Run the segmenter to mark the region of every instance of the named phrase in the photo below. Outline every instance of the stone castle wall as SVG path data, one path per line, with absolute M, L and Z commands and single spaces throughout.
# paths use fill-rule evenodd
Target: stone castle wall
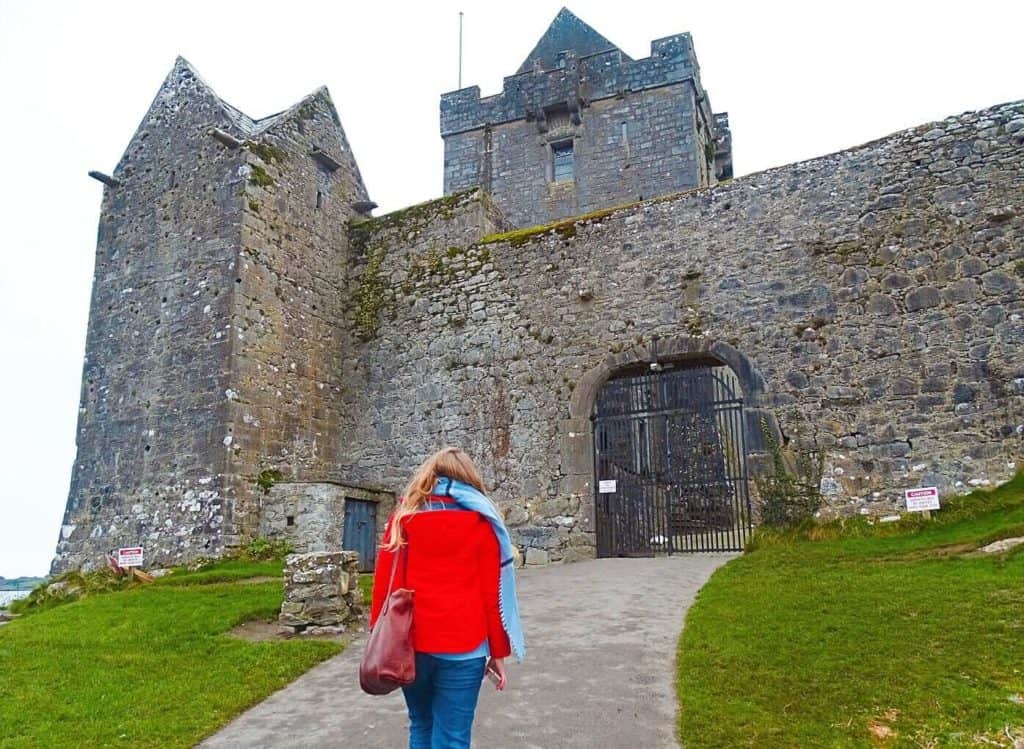
M 345 297 L 353 301 L 345 315 L 351 332 L 351 356 L 345 360 L 341 378 L 346 384 L 344 403 L 346 445 L 335 457 L 334 469 L 337 479 L 353 485 L 400 491 L 409 477 L 409 468 L 424 459 L 420 445 L 429 444 L 439 430 L 438 417 L 452 415 L 441 410 L 441 400 L 447 395 L 428 374 L 451 366 L 446 329 L 435 330 L 436 316 L 442 308 L 451 311 L 445 323 L 468 334 L 478 326 L 479 309 L 465 295 L 466 290 L 485 286 L 492 271 L 486 255 L 472 243 L 503 228 L 500 215 L 486 197 L 475 191 L 457 194 L 353 226 L 353 267 Z M 438 280 L 439 301 L 412 295 L 412 290 L 429 279 Z M 487 356 L 489 344 L 501 344 L 488 333 L 471 356 Z M 404 410 L 410 418 L 395 420 L 395 414 Z M 447 418 L 445 425 L 458 426 L 458 418 Z M 449 277 L 445 269 L 460 267 Z M 399 319 L 406 321 L 401 327 L 392 324 Z M 392 360 L 382 353 L 390 350 Z
M 681 359 L 709 351 L 742 370 L 741 381 L 756 384 L 756 401 L 794 444 L 827 450 L 826 493 L 835 512 L 886 512 L 899 505 L 903 487 L 937 484 L 943 492 L 960 492 L 1010 477 L 1021 459 L 1024 424 L 1024 302 L 1019 291 L 1024 280 L 1024 105 L 1017 102 L 907 131 L 855 149 L 737 179 L 723 185 L 542 228 L 487 237 L 461 250 L 444 251 L 445 216 L 416 234 L 421 252 L 398 251 L 385 259 L 379 271 L 394 282 L 381 287 L 380 327 L 354 351 L 360 369 L 345 378 L 354 384 L 347 446 L 338 461 L 351 475 L 397 488 L 426 453 L 445 442 L 462 445 L 479 459 L 521 546 L 543 550 L 548 559 L 575 558 L 593 553 L 592 468 L 589 415 L 597 389 L 619 367 L 650 360 L 654 336 L 662 359 Z

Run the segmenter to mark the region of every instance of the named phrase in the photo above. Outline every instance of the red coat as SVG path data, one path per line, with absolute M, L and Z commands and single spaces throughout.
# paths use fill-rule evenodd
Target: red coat
M 466 509 L 422 510 L 405 518 L 403 526 L 408 551 L 407 580 L 402 577 L 405 561 L 400 558 L 393 588 L 406 587 L 414 590 L 413 636 L 415 651 L 431 653 L 459 653 L 473 650 L 487 637 L 492 657 L 507 657 L 511 651 L 509 640 L 501 623 L 498 605 L 498 589 L 500 572 L 498 543 L 490 523 L 478 513 Z M 377 620 L 387 591 L 394 553 L 381 548 L 376 563 L 370 619 L 371 629 Z M 450 498 L 434 496 L 430 500 L 451 502 Z

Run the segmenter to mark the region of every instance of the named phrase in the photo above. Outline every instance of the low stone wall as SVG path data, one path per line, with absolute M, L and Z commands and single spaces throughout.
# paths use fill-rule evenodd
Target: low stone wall
M 288 555 L 285 560 L 284 597 L 279 618 L 280 624 L 296 633 L 343 633 L 349 624 L 360 620 L 364 614 L 359 586 L 359 554 L 352 551 L 318 552 Z

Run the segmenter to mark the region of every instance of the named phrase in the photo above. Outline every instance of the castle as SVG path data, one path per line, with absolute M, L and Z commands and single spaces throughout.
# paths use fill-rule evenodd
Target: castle
M 110 548 L 142 544 L 151 566 L 222 554 L 260 536 L 286 538 L 299 550 L 356 547 L 372 567 L 377 534 L 400 486 L 423 457 L 441 444 L 461 444 L 477 458 L 528 564 L 612 555 L 741 548 L 759 513 L 755 478 L 776 451 L 821 456 L 826 512 L 884 515 L 903 505 L 903 488 L 935 485 L 944 495 L 1006 479 L 1019 465 L 1024 435 L 1024 102 L 1009 103 L 916 128 L 843 152 L 733 180 L 729 119 L 711 111 L 689 34 L 654 41 L 649 58 L 634 60 L 564 9 L 500 94 L 482 98 L 476 86 L 441 96 L 445 197 L 377 218 L 329 93 L 322 88 L 284 112 L 254 121 L 222 100 L 179 58 L 112 174 L 92 173 L 104 183 L 72 482 L 52 571 L 99 564 Z

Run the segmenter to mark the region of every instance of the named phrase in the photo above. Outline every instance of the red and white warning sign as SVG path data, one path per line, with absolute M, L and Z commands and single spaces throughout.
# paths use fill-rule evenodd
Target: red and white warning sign
M 143 547 L 127 547 L 117 549 L 117 565 L 123 568 L 132 567 L 141 567 L 143 563 Z
M 936 487 L 924 487 L 920 488 L 905 490 L 905 496 L 908 512 L 936 510 L 940 509 L 938 490 Z

